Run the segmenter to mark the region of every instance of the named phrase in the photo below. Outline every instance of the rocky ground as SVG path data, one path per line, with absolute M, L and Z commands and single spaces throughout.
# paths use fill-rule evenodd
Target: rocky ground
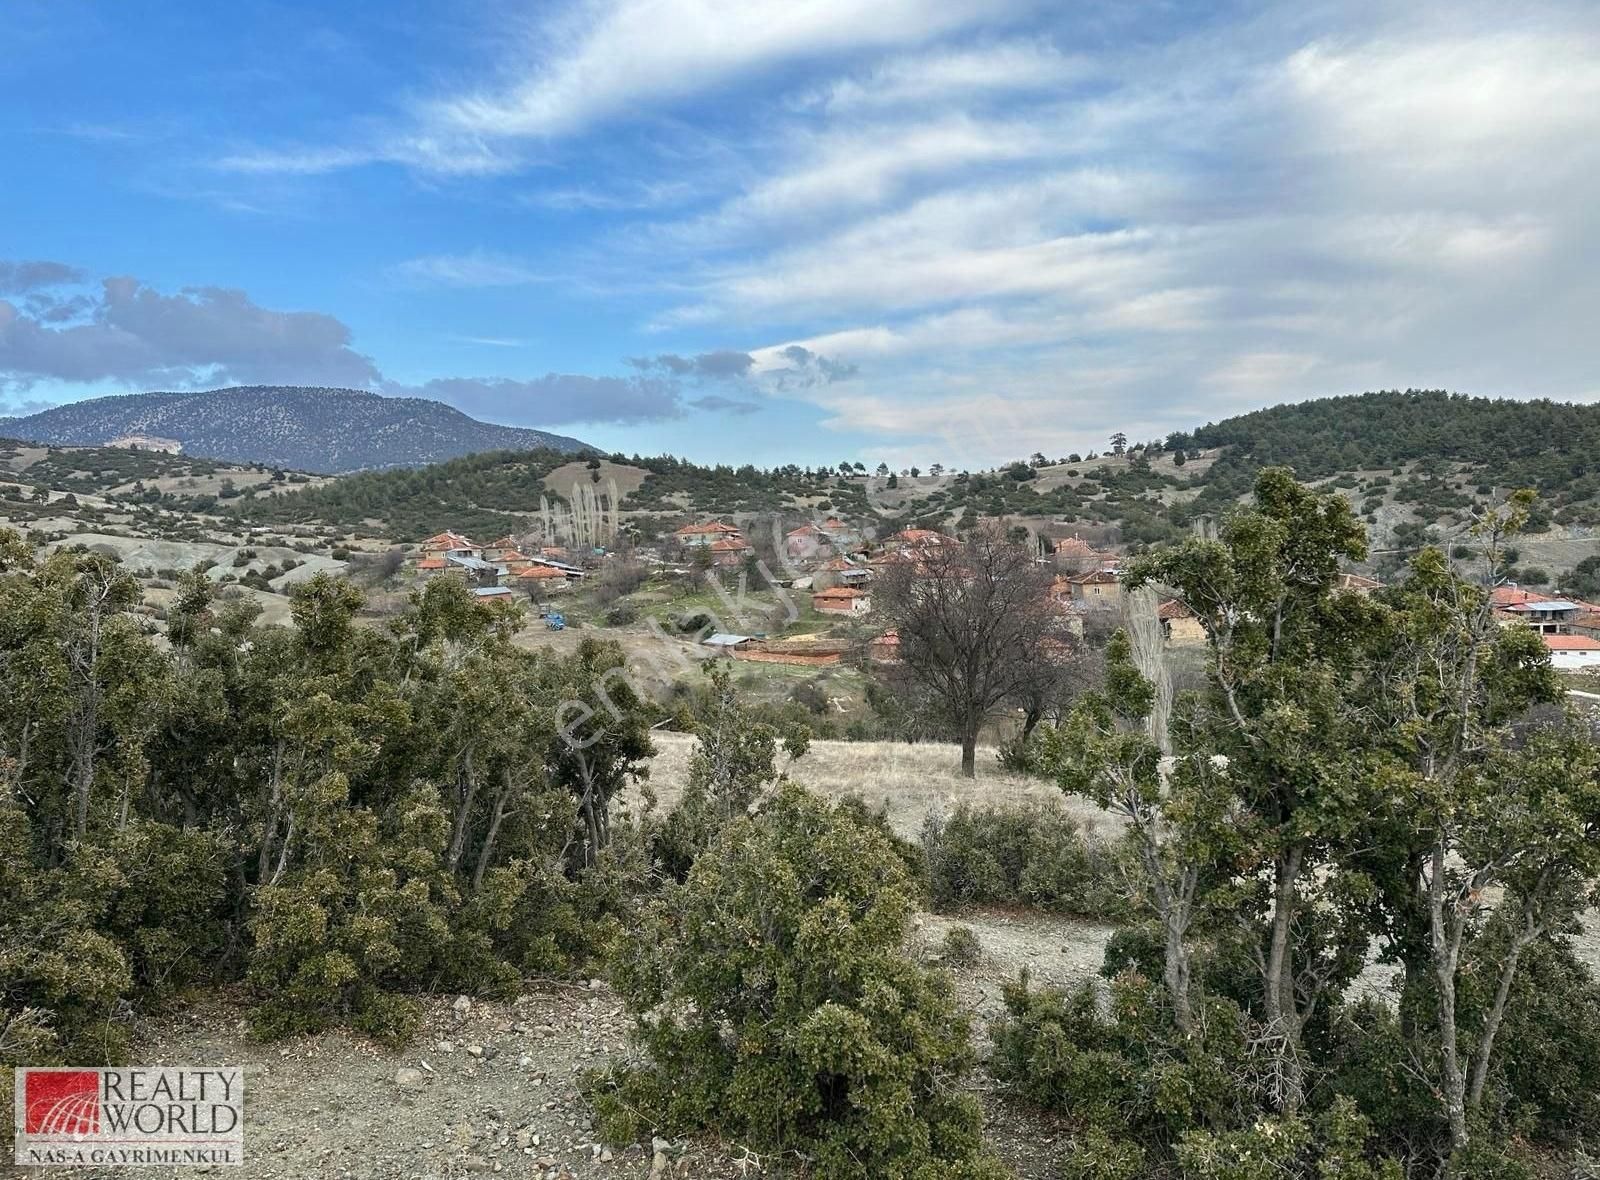
M 141 1064 L 237 1064 L 246 1074 L 246 1164 L 236 1174 L 261 1180 L 452 1180 L 479 1175 L 535 1180 L 665 1180 L 691 1177 L 717 1180 L 791 1173 L 793 1161 L 756 1157 L 738 1145 L 695 1141 L 621 1145 L 600 1144 L 578 1087 L 583 1073 L 627 1057 L 627 1021 L 615 994 L 601 982 L 537 985 L 510 1005 L 441 997 L 429 1002 L 424 1027 L 409 1045 L 396 1052 L 340 1030 L 265 1046 L 246 1036 L 242 1006 L 215 1000 L 140 1026 L 132 1055 Z M 1049 917 L 985 913 L 964 917 L 985 946 L 982 961 L 956 973 L 960 998 L 982 1045 L 983 1023 L 1001 1009 L 1000 986 L 1025 964 L 1040 982 L 1064 983 L 1095 974 L 1108 927 Z M 1065 1129 L 1050 1115 L 1002 1100 L 979 1072 L 970 1081 L 986 1105 L 990 1139 L 1023 1180 L 1051 1178 Z M 912 952 L 933 959 L 951 919 L 925 914 L 912 936 Z M 78 1175 L 155 1180 L 178 1169 L 91 1170 Z

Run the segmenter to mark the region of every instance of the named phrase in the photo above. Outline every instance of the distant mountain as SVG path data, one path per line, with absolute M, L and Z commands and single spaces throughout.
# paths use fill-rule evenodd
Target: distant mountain
M 46 444 L 101 446 L 136 436 L 181 442 L 184 453 L 234 462 L 256 462 L 303 471 L 330 473 L 426 465 L 473 453 L 500 450 L 554 450 L 571 454 L 594 449 L 579 440 L 542 431 L 483 423 L 443 403 L 419 398 L 393 398 L 351 389 L 289 386 L 245 386 L 201 392 L 155 392 L 105 397 L 60 406 L 25 417 L 0 420 L 0 434 Z

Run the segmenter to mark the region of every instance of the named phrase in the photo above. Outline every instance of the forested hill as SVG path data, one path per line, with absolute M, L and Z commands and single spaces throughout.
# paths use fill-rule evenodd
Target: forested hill
M 1376 470 L 1430 458 L 1471 464 L 1496 483 L 1533 486 L 1557 485 L 1564 489 L 1572 480 L 1587 476 L 1600 457 L 1600 406 L 1474 397 L 1438 391 L 1405 391 L 1367 393 L 1271 407 L 1202 427 L 1193 434 L 1202 448 L 1225 448 L 1231 458 L 1249 461 L 1253 466 L 1288 465 L 1306 480 L 1361 470 Z
M 248 386 L 200 392 L 156 392 L 107 397 L 68 404 L 6 422 L 4 433 L 30 441 L 58 445 L 99 446 L 134 435 L 176 440 L 188 455 L 322 473 L 419 466 L 483 451 L 548 449 L 572 454 L 591 449 L 577 439 L 541 431 L 480 422 L 443 403 L 419 398 L 393 398 L 353 389 L 288 386 Z
M 1181 538 L 1199 516 L 1216 517 L 1238 503 L 1263 465 L 1289 465 L 1305 480 L 1326 480 L 1349 493 L 1366 520 L 1394 546 L 1411 543 L 1396 528 L 1459 525 L 1475 502 L 1523 485 L 1539 490 L 1541 522 L 1579 526 L 1600 525 L 1600 406 L 1471 398 L 1439 392 L 1392 391 L 1273 407 L 1170 436 L 1164 443 L 1133 444 L 1123 455 L 1036 456 L 987 471 L 877 471 L 854 461 L 848 473 L 829 467 L 709 467 L 670 457 L 613 456 L 605 462 L 632 472 L 620 507 L 629 514 L 658 516 L 833 513 L 859 524 L 961 528 L 985 518 L 1063 522 L 1134 547 Z M 416 470 L 362 473 L 316 489 L 284 492 L 240 504 L 236 511 L 264 521 L 329 523 L 377 530 L 402 539 L 416 539 L 445 527 L 488 533 L 517 532 L 538 509 L 541 494 L 554 498 L 569 486 L 546 488 L 545 477 L 573 457 L 549 450 L 484 453 Z

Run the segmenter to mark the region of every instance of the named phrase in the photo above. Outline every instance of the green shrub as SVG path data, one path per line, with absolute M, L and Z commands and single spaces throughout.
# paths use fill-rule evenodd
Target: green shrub
M 958 925 L 950 927 L 941 943 L 941 957 L 947 963 L 958 966 L 969 966 L 979 961 L 982 955 L 982 945 L 977 935 L 969 926 Z
M 637 622 L 639 617 L 638 609 L 634 604 L 626 602 L 618 602 L 606 611 L 604 617 L 606 624 L 610 626 L 625 626 Z
M 915 902 L 915 888 L 893 848 L 870 826 L 793 786 L 784 786 L 759 816 L 733 819 L 681 885 L 670 886 L 648 908 L 616 959 L 612 978 L 632 1014 L 650 1065 L 592 1080 L 589 1088 L 603 1137 L 620 1141 L 654 1130 L 672 1134 L 709 1130 L 763 1151 L 794 1152 L 809 1160 L 816 1176 L 854 1180 L 893 1176 L 934 1180 L 1003 1176 L 1005 1171 L 982 1150 L 978 1103 L 955 1084 L 973 1061 L 967 1023 L 954 1002 L 949 977 L 907 961 L 900 949 Z
M 929 816 L 922 833 L 930 899 L 934 908 L 941 911 L 975 905 L 1021 905 L 1087 916 L 1120 917 L 1129 911 L 1127 879 L 1133 862 L 1120 845 L 1085 835 L 1078 824 L 1055 803 L 1028 806 L 975 809 L 963 803 L 948 817 Z

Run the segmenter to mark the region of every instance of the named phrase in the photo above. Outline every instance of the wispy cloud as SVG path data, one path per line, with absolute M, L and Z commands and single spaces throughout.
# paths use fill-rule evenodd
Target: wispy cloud
M 519 286 L 545 281 L 546 277 L 517 260 L 481 251 L 475 251 L 463 254 L 439 254 L 410 259 L 391 267 L 391 274 L 400 281 L 412 284 L 467 288 L 482 288 Z

